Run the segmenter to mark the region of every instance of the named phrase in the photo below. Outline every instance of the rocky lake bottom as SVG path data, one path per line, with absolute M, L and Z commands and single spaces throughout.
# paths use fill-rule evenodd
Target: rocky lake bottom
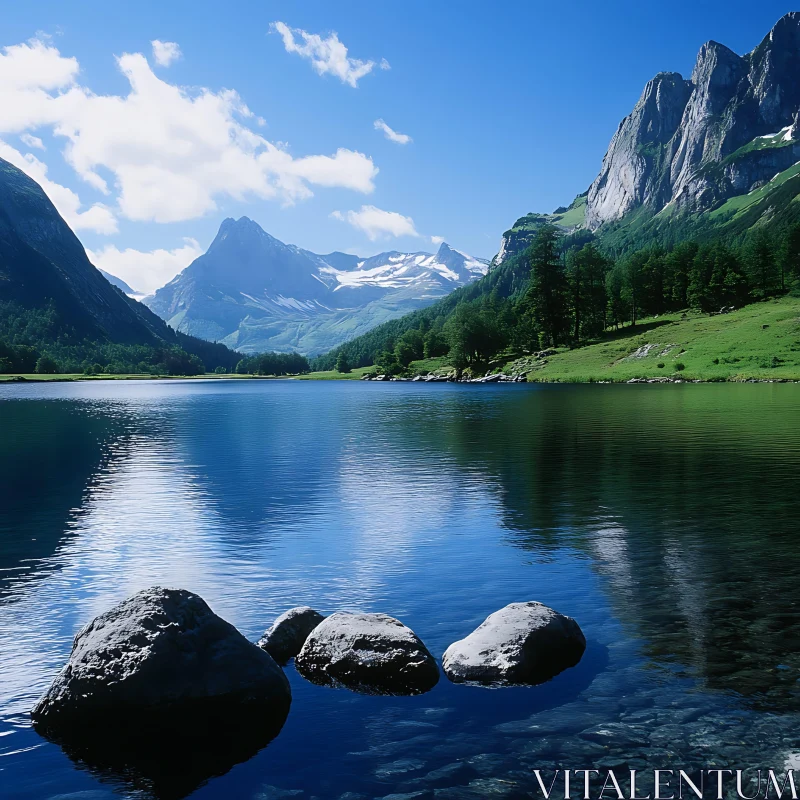
M 534 769 L 550 779 L 554 769 L 668 770 L 800 768 L 800 589 L 794 557 L 800 512 L 800 391 L 794 385 L 542 386 L 335 382 L 189 381 L 0 386 L 0 470 L 0 796 L 33 800 L 171 797 L 362 800 L 396 795 L 436 799 L 541 797 Z M 432 691 L 409 697 L 374 696 L 310 683 L 286 665 L 293 698 L 287 721 L 274 741 L 244 761 L 222 753 L 209 774 L 175 750 L 164 761 L 183 781 L 153 783 L 46 741 L 31 728 L 28 712 L 68 658 L 73 636 L 86 622 L 131 594 L 154 584 L 195 591 L 254 643 L 279 614 L 292 607 L 389 613 L 413 629 L 438 661 L 449 646 L 507 603 L 536 599 L 578 620 L 588 644 L 580 663 L 540 686 L 493 689 L 451 683 L 443 674 Z

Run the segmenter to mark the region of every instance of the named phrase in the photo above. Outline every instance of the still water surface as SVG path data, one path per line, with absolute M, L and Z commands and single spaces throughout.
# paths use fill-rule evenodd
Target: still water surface
M 370 798 L 425 789 L 439 798 L 532 797 L 534 768 L 780 767 L 800 764 L 800 569 L 797 554 L 800 513 L 800 387 L 789 385 L 583 386 L 546 387 L 234 381 L 110 382 L 0 386 L 0 797 L 30 799 L 148 797 L 148 788 L 77 764 L 30 729 L 26 713 L 66 660 L 74 634 L 93 616 L 141 588 L 156 584 L 192 589 L 253 641 L 289 606 L 387 612 L 411 626 L 437 657 L 493 611 L 512 601 L 539 600 L 579 620 L 589 644 L 581 664 L 540 687 L 496 690 L 451 685 L 445 678 L 427 695 L 409 698 L 372 697 L 310 685 L 288 667 L 293 694 L 292 710 L 280 736 L 251 760 L 197 785 L 193 798 Z

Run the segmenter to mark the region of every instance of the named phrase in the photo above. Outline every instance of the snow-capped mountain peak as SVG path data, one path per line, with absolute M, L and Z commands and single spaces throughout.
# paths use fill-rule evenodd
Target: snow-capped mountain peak
M 276 240 L 249 218 L 226 219 L 210 248 L 178 276 L 144 301 L 149 307 L 180 331 L 224 343 L 248 353 L 269 350 L 293 350 L 313 354 L 334 347 L 355 333 L 428 304 L 487 273 L 489 262 L 469 256 L 442 243 L 437 253 L 388 251 L 368 258 L 337 252 L 321 255 Z

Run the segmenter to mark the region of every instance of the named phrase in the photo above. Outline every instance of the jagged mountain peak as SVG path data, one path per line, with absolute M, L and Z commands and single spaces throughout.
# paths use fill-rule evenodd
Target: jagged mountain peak
M 702 46 L 698 54 L 691 78 L 692 83 L 696 90 L 713 93 L 719 101 L 716 105 L 726 102 L 731 98 L 720 91 L 735 87 L 746 74 L 748 67 L 747 61 L 726 46 L 714 41 L 709 41 Z
M 795 141 L 793 123 L 800 108 L 800 12 L 790 12 L 779 21 L 756 49 L 742 57 L 720 42 L 709 41 L 701 47 L 689 82 L 676 73 L 661 73 L 648 82 L 633 112 L 623 120 L 610 144 L 600 173 L 588 192 L 585 224 L 593 230 L 642 206 L 655 214 L 672 204 L 679 211 L 701 211 L 711 209 L 728 198 L 751 191 L 800 160 L 800 142 Z M 769 138 L 768 148 L 757 143 Z
M 274 237 L 265 231 L 259 224 L 248 217 L 243 216 L 238 219 L 226 218 L 221 224 L 216 237 L 212 243 L 212 247 L 223 242 L 235 242 L 258 247 L 259 242 L 265 241 L 277 244 L 282 244 Z
M 437 259 L 446 259 L 454 255 L 459 255 L 463 256 L 464 254 L 452 247 L 446 242 L 441 242 L 436 254 Z
M 762 44 L 767 41 L 775 43 L 786 43 L 786 37 L 793 38 L 796 45 L 800 40 L 800 11 L 792 11 L 787 13 L 778 20 L 762 42 Z
M 487 264 L 442 244 L 438 254 L 387 252 L 366 258 L 334 251 L 324 256 L 284 243 L 264 231 L 254 220 L 243 217 L 224 220 L 209 250 L 145 302 L 175 329 L 220 342 L 248 353 L 271 349 L 296 350 L 313 354 L 336 346 L 356 330 L 361 332 L 379 323 L 430 303 L 487 272 Z

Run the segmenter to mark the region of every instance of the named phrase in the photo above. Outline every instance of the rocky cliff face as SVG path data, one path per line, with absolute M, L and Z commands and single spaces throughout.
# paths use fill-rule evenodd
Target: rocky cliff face
M 593 230 L 642 206 L 656 214 L 672 203 L 678 210 L 703 211 L 732 196 L 751 191 L 800 160 L 800 11 L 784 16 L 756 49 L 742 57 L 720 44 L 711 41 L 701 48 L 690 81 L 675 73 L 661 73 L 648 83 L 633 112 L 623 120 L 611 142 L 600 173 L 589 190 L 585 223 Z

